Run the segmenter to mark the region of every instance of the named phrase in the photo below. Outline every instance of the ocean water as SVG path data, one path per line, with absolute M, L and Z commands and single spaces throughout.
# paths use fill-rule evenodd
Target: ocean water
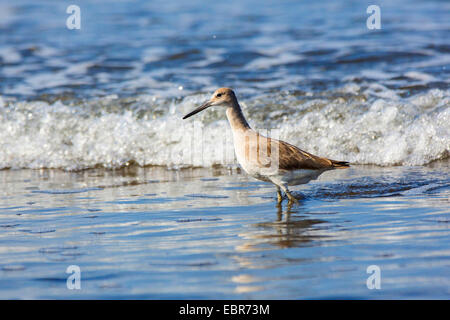
M 446 1 L 378 1 L 381 11 L 381 30 L 369 30 L 366 25 L 368 1 L 232 1 L 211 3 L 203 1 L 76 1 L 81 10 L 81 30 L 69 30 L 66 25 L 68 2 L 19 0 L 0 3 L 0 284 L 0 298 L 284 298 L 449 298 L 449 256 L 450 60 L 450 4 Z M 223 110 L 214 108 L 183 121 L 182 116 L 204 102 L 217 87 L 233 87 L 251 126 L 268 135 L 280 138 L 318 155 L 352 162 L 352 169 L 326 173 L 318 181 L 293 189 L 305 196 L 300 206 L 276 208 L 274 187 L 243 175 L 234 155 L 231 133 Z M 82 269 L 82 290 L 67 290 L 65 269 L 74 264 Z M 381 267 L 381 290 L 369 290 L 366 285 L 369 265 Z
M 275 188 L 234 171 L 219 169 L 201 169 L 167 170 L 163 168 L 143 168 L 135 166 L 115 171 L 96 169 L 74 172 L 55 170 L 0 170 L 0 299 L 345 299 L 448 299 L 450 294 L 449 207 L 450 189 L 449 166 L 447 162 L 425 167 L 392 167 L 362 166 L 325 173 L 316 181 L 295 190 L 304 194 L 300 205 L 277 207 Z M 68 290 L 68 266 L 79 266 L 81 290 Z M 368 289 L 367 282 L 372 273 L 366 273 L 371 265 L 380 269 L 380 289 Z

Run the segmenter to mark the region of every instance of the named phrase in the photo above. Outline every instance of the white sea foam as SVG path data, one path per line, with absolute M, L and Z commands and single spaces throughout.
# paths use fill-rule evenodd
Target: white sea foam
M 285 52 L 275 56 L 258 58 L 254 60 L 245 66 L 246 70 L 261 69 L 267 69 L 271 67 L 291 63 L 297 62 L 303 59 L 301 55 Z
M 0 100 L 0 168 L 58 168 L 73 170 L 100 166 L 115 168 L 134 162 L 140 165 L 162 165 L 174 168 L 195 166 L 236 165 L 229 126 L 225 119 L 224 110 L 218 108 L 209 110 L 187 120 L 181 120 L 182 116 L 203 102 L 209 95 L 195 94 L 178 101 L 150 96 L 143 96 L 127 100 L 111 96 L 74 105 L 58 102 L 51 104 L 44 102 L 11 102 Z M 297 100 L 292 96 L 268 96 L 242 101 L 242 105 L 251 125 L 256 128 L 279 128 L 280 138 L 318 155 L 360 164 L 393 165 L 423 165 L 438 159 L 448 158 L 450 150 L 450 92 L 436 89 L 405 99 L 386 91 L 382 94 L 368 96 L 369 92 L 379 93 L 384 90 L 378 87 L 360 91 L 356 85 L 340 89 L 344 96 L 336 98 L 336 92 L 332 98 L 310 96 L 304 100 Z M 347 93 L 352 98 L 343 98 Z
M 3 63 L 7 64 L 11 64 L 20 62 L 22 58 L 21 54 L 15 48 L 11 47 L 0 47 L 0 58 Z
M 448 92 L 433 90 L 426 94 L 406 100 L 380 98 L 362 107 L 359 103 L 345 103 L 338 99 L 330 103 L 317 101 L 312 103 L 325 104 L 321 112 L 312 112 L 305 115 L 300 121 L 289 119 L 282 129 L 282 136 L 296 144 L 320 155 L 361 164 L 394 165 L 419 165 L 426 164 L 434 160 L 448 157 L 450 149 L 450 102 Z

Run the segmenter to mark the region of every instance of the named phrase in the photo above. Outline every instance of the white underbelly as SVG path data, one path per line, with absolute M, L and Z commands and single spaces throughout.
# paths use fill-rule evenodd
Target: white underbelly
M 284 185 L 293 186 L 307 183 L 318 178 L 325 170 L 317 170 L 301 169 L 289 171 L 284 170 L 280 170 L 277 168 L 262 168 L 251 164 L 245 161 L 240 161 L 238 156 L 238 160 L 245 172 L 249 175 L 259 180 L 268 182 L 272 182 L 279 185 Z
M 292 186 L 303 184 L 305 184 L 309 182 L 318 178 L 324 171 L 325 170 L 316 170 L 302 169 L 298 169 L 300 170 L 295 170 L 286 172 L 274 178 L 278 180 L 287 185 Z

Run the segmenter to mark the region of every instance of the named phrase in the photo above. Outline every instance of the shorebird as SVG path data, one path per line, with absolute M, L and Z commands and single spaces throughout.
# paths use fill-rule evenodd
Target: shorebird
M 345 161 L 338 161 L 316 156 L 286 142 L 262 136 L 250 127 L 243 114 L 235 94 L 231 88 L 219 88 L 214 93 L 210 99 L 194 110 L 183 117 L 184 120 L 212 106 L 220 106 L 226 108 L 226 114 L 232 130 L 235 153 L 238 161 L 244 170 L 251 176 L 260 180 L 273 183 L 277 189 L 277 200 L 279 205 L 283 199 L 281 190 L 285 192 L 289 200 L 289 204 L 298 203 L 298 200 L 289 191 L 288 186 L 293 186 L 301 184 L 305 184 L 315 179 L 325 171 L 349 167 L 349 163 Z

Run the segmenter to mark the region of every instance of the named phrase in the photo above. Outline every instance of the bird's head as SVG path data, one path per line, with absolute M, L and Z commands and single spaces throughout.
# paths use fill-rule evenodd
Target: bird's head
M 191 116 L 212 106 L 221 106 L 228 107 L 232 106 L 236 99 L 235 95 L 232 89 L 228 88 L 218 88 L 211 97 L 210 99 L 194 110 L 183 117 L 183 119 L 185 119 Z

